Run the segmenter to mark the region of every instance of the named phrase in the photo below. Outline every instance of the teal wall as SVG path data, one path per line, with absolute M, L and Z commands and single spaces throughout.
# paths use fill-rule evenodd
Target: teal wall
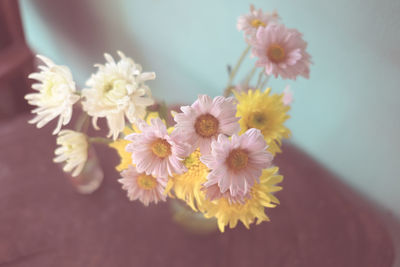
M 287 26 L 298 28 L 309 43 L 309 51 L 313 58 L 310 80 L 300 79 L 296 82 L 275 80 L 270 83 L 274 90 L 280 91 L 289 83 L 294 91 L 295 100 L 288 125 L 292 129 L 294 142 L 342 177 L 345 181 L 400 215 L 398 204 L 400 200 L 400 122 L 399 118 L 400 76 L 400 2 L 395 0 L 380 1 L 366 0 L 302 0 L 296 1 L 282 0 L 257 1 L 253 4 L 266 10 L 277 10 Z M 94 69 L 92 63 L 103 62 L 102 53 L 121 50 L 142 64 L 145 70 L 157 72 L 157 79 L 150 84 L 156 98 L 164 98 L 170 103 L 191 103 L 199 93 L 219 95 L 227 80 L 226 63 L 234 63 L 245 46 L 242 36 L 236 29 L 236 19 L 240 14 L 248 12 L 250 2 L 226 0 L 181 1 L 177 0 L 127 1 L 84 1 L 20 0 L 28 41 L 37 52 L 51 57 L 58 63 L 70 66 L 79 85 L 83 86 L 85 80 Z M 254 61 L 248 60 L 248 67 Z

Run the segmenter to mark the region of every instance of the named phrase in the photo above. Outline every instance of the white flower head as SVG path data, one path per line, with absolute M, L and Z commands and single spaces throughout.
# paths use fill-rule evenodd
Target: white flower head
M 66 172 L 72 172 L 72 176 L 75 177 L 79 175 L 83 169 L 87 160 L 88 154 L 88 143 L 86 135 L 82 133 L 70 130 L 63 130 L 59 132 L 57 139 L 57 143 L 59 146 L 55 151 L 56 156 L 53 161 L 57 163 L 65 162 L 63 169 Z
M 113 136 L 114 141 L 125 126 L 125 116 L 132 124 L 139 118 L 144 118 L 146 111 L 146 107 L 154 104 L 149 87 L 144 84 L 145 81 L 155 79 L 155 72 L 142 72 L 142 67 L 134 62 L 131 58 L 125 56 L 122 52 L 118 51 L 118 55 L 122 58 L 116 63 L 110 54 L 104 55 L 107 62 L 103 65 L 99 64 L 94 65 L 99 68 L 97 73 L 93 74 L 86 83 L 89 88 L 82 89 L 83 103 L 83 108 L 92 118 L 93 126 L 98 130 L 97 122 L 97 118 L 102 117 L 106 118 L 109 129 L 109 137 Z
M 62 125 L 66 125 L 70 122 L 72 114 L 72 106 L 81 98 L 76 93 L 75 84 L 73 80 L 72 75 L 68 67 L 56 65 L 49 59 L 40 55 L 36 56 L 46 64 L 39 66 L 40 72 L 31 73 L 28 77 L 39 81 L 39 83 L 33 83 L 32 88 L 38 92 L 28 94 L 24 97 L 30 105 L 38 106 L 31 111 L 37 116 L 28 122 L 36 125 L 39 129 L 58 116 L 59 116 L 58 122 L 53 134 L 57 134 L 61 129 Z

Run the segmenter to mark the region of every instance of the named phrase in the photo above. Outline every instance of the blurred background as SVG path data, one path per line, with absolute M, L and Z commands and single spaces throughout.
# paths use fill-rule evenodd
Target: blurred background
M 237 16 L 248 12 L 250 3 L 266 11 L 277 10 L 285 24 L 302 32 L 309 45 L 308 50 L 314 61 L 309 80 L 286 81 L 271 79 L 270 86 L 279 93 L 287 85 L 291 85 L 295 99 L 291 113 L 292 117 L 287 124 L 293 132 L 292 142 L 306 151 L 356 189 L 400 216 L 400 140 L 399 100 L 400 96 L 400 1 L 396 0 L 339 0 L 335 1 L 319 0 L 284 1 L 280 0 L 260 1 L 241 1 L 223 0 L 183 1 L 179 0 L 119 1 L 97 0 L 88 1 L 20 0 L 21 13 L 27 41 L 34 52 L 52 58 L 56 63 L 69 66 L 79 86 L 83 87 L 86 80 L 95 69 L 92 64 L 104 62 L 103 53 L 108 52 L 116 56 L 116 51 L 121 50 L 141 64 L 145 71 L 156 71 L 157 79 L 150 83 L 155 98 L 164 99 L 169 103 L 191 103 L 200 92 L 215 96 L 221 93 L 227 81 L 227 64 L 234 64 L 246 45 L 241 33 L 236 30 Z M 255 60 L 247 59 L 247 66 L 253 64 Z

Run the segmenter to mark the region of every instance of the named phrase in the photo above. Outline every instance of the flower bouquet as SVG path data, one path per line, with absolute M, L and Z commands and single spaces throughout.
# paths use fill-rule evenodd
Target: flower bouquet
M 110 54 L 105 54 L 106 64 L 96 64 L 97 70 L 86 82 L 86 87 L 78 91 L 69 68 L 57 65 L 51 60 L 43 56 L 37 56 L 44 64 L 37 73 L 33 73 L 28 77 L 39 81 L 31 87 L 38 92 L 25 95 L 30 105 L 38 106 L 31 112 L 37 115 L 29 122 L 41 127 L 58 118 L 57 125 L 53 133 L 58 135 L 55 162 L 64 164 L 63 170 L 77 179 L 97 170 L 89 167 L 93 153 L 91 143 L 102 143 L 117 151 L 121 160 L 116 169 L 120 174 L 118 179 L 131 201 L 139 200 L 146 206 L 172 198 L 179 199 L 194 211 L 201 214 L 206 218 L 215 218 L 222 233 L 227 225 L 233 229 L 240 220 L 247 228 L 254 222 L 258 224 L 269 219 L 265 212 L 266 208 L 274 208 L 279 202 L 274 193 L 283 189 L 278 185 L 283 179 L 278 167 L 273 164 L 274 155 L 281 152 L 281 141 L 290 136 L 290 130 L 283 125 L 289 117 L 288 113 L 292 99 L 292 92 L 286 88 L 283 93 L 273 93 L 270 88 L 265 89 L 269 78 L 296 79 L 299 75 L 308 78 L 311 59 L 306 50 L 307 44 L 297 30 L 288 28 L 282 23 L 277 13 L 266 13 L 251 6 L 250 13 L 238 18 L 237 29 L 243 31 L 245 40 L 248 45 L 233 68 L 228 67 L 229 77 L 221 96 L 212 97 L 200 94 L 196 101 L 175 111 L 168 112 L 167 106 L 161 102 L 156 105 L 147 83 L 157 76 L 152 72 L 143 72 L 142 67 L 120 51 L 118 62 Z M 238 70 L 249 54 L 258 59 L 243 81 L 235 83 Z M 108 128 L 107 138 L 87 135 L 90 124 L 98 131 L 98 118 L 105 118 Z M 61 129 L 71 121 L 73 108 L 79 102 L 82 112 L 75 130 Z M 101 184 L 102 174 L 96 174 L 95 185 L 90 192 Z M 252 85 L 253 76 L 257 77 Z

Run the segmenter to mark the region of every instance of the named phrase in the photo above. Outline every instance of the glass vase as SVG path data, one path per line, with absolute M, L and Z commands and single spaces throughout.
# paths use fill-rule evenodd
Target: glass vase
M 96 152 L 93 146 L 91 144 L 88 150 L 88 157 L 84 167 L 81 173 L 77 177 L 72 177 L 70 173 L 65 173 L 78 193 L 85 194 L 90 194 L 94 192 L 101 186 L 104 176 L 103 170 L 102 169 Z
M 186 232 L 193 234 L 199 235 L 203 235 L 213 233 L 218 230 L 216 218 L 211 218 L 209 219 L 205 217 L 201 212 L 197 212 L 193 210 L 187 205 L 182 201 L 175 199 L 170 199 L 169 202 L 170 209 L 172 214 L 172 218 L 174 222 L 181 226 Z

